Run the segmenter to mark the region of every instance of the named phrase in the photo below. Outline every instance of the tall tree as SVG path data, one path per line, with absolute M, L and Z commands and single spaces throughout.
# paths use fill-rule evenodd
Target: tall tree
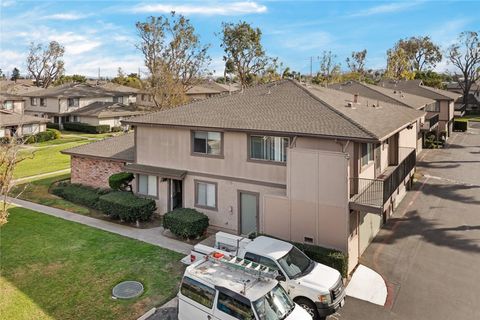
M 347 65 L 351 71 L 351 72 L 363 74 L 365 71 L 365 63 L 367 52 L 366 48 L 365 50 L 359 51 L 353 51 L 351 55 L 351 57 L 347 57 L 346 61 Z
M 408 58 L 411 67 L 411 71 L 420 72 L 425 70 L 434 68 L 436 64 L 442 60 L 442 54 L 439 46 L 431 41 L 430 37 L 426 36 L 421 36 L 417 37 L 411 37 L 406 39 L 402 39 L 398 41 L 395 47 L 398 48 L 402 48 L 405 52 Z
M 146 22 L 137 22 L 136 27 L 140 42 L 135 46 L 143 53 L 144 61 L 149 73 L 146 89 L 152 96 L 156 106 L 160 108 L 173 107 L 186 101 L 185 93 L 206 73 L 206 69 L 211 60 L 207 52 L 210 45 L 202 45 L 193 25 L 184 16 L 173 13 L 169 16 L 149 17 Z
M 415 73 L 411 71 L 410 63 L 409 58 L 405 50 L 399 47 L 392 48 L 387 51 L 387 66 L 386 71 L 384 75 L 387 78 L 401 80 L 409 80 L 414 79 Z
M 29 53 L 27 57 L 27 69 L 36 82 L 36 86 L 39 87 L 47 88 L 59 77 L 64 73 L 64 62 L 62 58 L 65 52 L 65 48 L 56 41 L 52 41 L 47 45 L 31 43 Z
M 15 67 L 12 71 L 12 73 L 11 80 L 16 82 L 18 81 L 16 80 L 20 78 L 20 74 L 19 69 Z
M 223 58 L 228 69 L 239 78 L 242 88 L 251 84 L 254 78 L 267 69 L 272 60 L 271 58 L 267 56 L 261 42 L 262 31 L 258 28 L 253 28 L 248 22 L 241 21 L 236 24 L 232 23 L 223 23 L 221 37 L 222 42 L 221 46 L 224 50 L 224 54 Z
M 324 51 L 320 57 L 320 68 L 319 72 L 316 77 L 311 82 L 317 83 L 328 84 L 336 82 L 339 79 L 341 66 L 336 61 L 337 56 L 330 51 Z
M 458 37 L 457 42 L 449 47 L 447 51 L 447 55 L 451 63 L 459 70 L 456 74 L 457 81 L 463 92 L 463 102 L 467 104 L 469 92 L 472 86 L 475 82 L 480 80 L 480 46 L 479 35 L 480 31 L 475 32 L 473 31 L 464 31 Z
M 85 83 L 87 82 L 87 78 L 85 76 L 76 74 L 72 74 L 74 75 L 62 75 L 55 80 L 52 85 L 55 86 L 56 86 L 68 83 Z

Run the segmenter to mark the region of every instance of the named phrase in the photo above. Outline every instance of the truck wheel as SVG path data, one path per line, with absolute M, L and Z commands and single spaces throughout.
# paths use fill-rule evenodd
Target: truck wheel
M 318 312 L 314 303 L 308 299 L 304 298 L 299 298 L 295 300 L 295 302 L 308 312 L 313 319 L 314 320 L 320 320 L 320 318 L 318 314 Z

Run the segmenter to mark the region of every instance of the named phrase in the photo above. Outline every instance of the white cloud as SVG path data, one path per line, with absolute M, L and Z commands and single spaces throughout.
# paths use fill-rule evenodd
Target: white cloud
M 415 6 L 416 6 L 422 3 L 419 1 L 412 1 L 408 2 L 401 2 L 385 4 L 380 5 L 376 6 L 350 14 L 350 17 L 354 17 L 369 16 L 381 14 L 392 13 L 400 12 Z
M 54 20 L 67 21 L 71 21 L 80 20 L 88 17 L 91 16 L 86 14 L 70 13 L 55 13 L 57 14 L 53 14 L 42 17 L 41 19 L 46 20 Z
M 13 0 L 2 0 L 1 3 L 1 7 L 10 7 L 16 4 L 17 3 Z
M 173 11 L 187 15 L 191 14 L 206 15 L 223 15 L 225 16 L 258 13 L 263 13 L 267 11 L 267 7 L 252 1 L 244 1 L 242 2 L 232 2 L 226 3 L 222 2 L 195 4 L 141 4 L 133 8 L 132 11 L 136 13 L 169 13 Z

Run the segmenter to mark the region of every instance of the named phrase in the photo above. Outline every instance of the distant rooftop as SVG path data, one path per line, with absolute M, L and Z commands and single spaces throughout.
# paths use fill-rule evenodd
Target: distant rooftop
M 417 95 L 429 98 L 436 100 L 453 100 L 457 99 L 461 95 L 457 93 L 435 88 L 423 85 L 421 80 L 386 80 L 379 83 L 379 86 L 396 90 L 401 90 L 408 93 Z
M 68 113 L 70 115 L 84 116 L 91 117 L 103 118 L 120 117 L 128 117 L 140 115 L 149 112 L 148 110 L 136 106 L 130 105 L 125 105 L 120 103 L 112 102 L 99 102 L 97 101 Z
M 49 121 L 48 119 L 44 118 L 31 116 L 23 114 L 14 113 L 9 111 L 0 110 L 0 127 L 9 126 L 40 123 L 48 123 Z
M 87 84 L 71 83 L 66 84 L 41 90 L 33 91 L 22 94 L 27 97 L 42 97 L 65 98 L 72 98 L 93 97 L 91 98 L 100 97 L 107 97 L 120 96 L 124 94 L 124 92 L 108 90 L 100 86 L 91 85 Z
M 88 157 L 122 161 L 129 162 L 133 162 L 135 153 L 134 148 L 134 133 L 129 133 L 118 136 L 91 143 L 86 144 L 61 151 L 61 153 L 72 155 L 84 156 Z

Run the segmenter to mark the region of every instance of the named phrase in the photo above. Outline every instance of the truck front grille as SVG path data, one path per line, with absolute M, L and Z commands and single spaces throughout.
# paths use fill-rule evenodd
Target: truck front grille
M 343 282 L 341 278 L 340 278 L 338 282 L 334 285 L 330 291 L 331 293 L 332 301 L 334 301 L 339 297 L 341 296 L 344 289 L 343 284 Z

